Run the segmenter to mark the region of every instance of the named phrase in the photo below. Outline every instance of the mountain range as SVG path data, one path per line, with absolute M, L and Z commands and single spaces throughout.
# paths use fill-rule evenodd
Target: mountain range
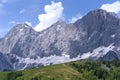
M 44 30 L 40 32 L 36 32 L 32 27 L 25 23 L 23 24 L 18 24 L 13 27 L 1 40 L 0 38 L 0 71 L 9 70 L 21 70 L 35 67 L 39 67 L 54 64 L 63 63 L 77 60 L 81 59 L 85 59 L 102 60 L 108 61 L 120 59 L 120 18 L 114 13 L 105 11 L 105 10 L 100 9 L 96 9 L 89 12 L 82 18 L 78 20 L 74 23 L 66 24 L 64 21 L 60 20 L 55 23 L 45 30 Z

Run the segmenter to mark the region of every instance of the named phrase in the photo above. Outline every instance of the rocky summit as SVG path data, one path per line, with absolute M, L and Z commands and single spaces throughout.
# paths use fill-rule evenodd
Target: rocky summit
M 115 13 L 107 12 L 104 10 L 100 9 L 96 9 L 96 10 L 91 11 L 85 16 L 81 19 L 78 20 L 74 23 L 66 24 L 64 21 L 60 20 L 55 23 L 45 30 L 44 30 L 40 32 L 36 32 L 32 27 L 27 24 L 18 24 L 13 27 L 1 40 L 0 38 L 0 71 L 9 70 L 18 70 L 30 68 L 43 66 L 53 64 L 55 64 L 67 62 L 82 59 L 87 59 L 87 58 L 95 60 L 104 60 L 108 61 L 111 60 L 120 59 L 120 19 Z

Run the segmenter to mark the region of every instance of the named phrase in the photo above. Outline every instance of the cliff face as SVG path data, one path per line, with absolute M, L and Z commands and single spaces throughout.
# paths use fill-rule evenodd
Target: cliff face
M 6 57 L 6 61 L 9 60 L 8 64 L 12 64 L 13 69 L 23 69 L 31 67 L 35 67 L 43 65 L 47 65 L 53 63 L 61 63 L 73 60 L 79 59 L 83 59 L 87 58 L 103 60 L 116 59 L 116 55 L 118 55 L 117 59 L 120 59 L 119 52 L 120 54 L 120 20 L 117 16 L 116 14 L 107 12 L 104 10 L 99 9 L 91 11 L 88 14 L 81 19 L 72 24 L 67 24 L 63 21 L 59 21 L 52 25 L 47 29 L 41 32 L 36 32 L 33 28 L 26 24 L 19 24 L 15 26 L 8 32 L 4 38 L 0 40 L 0 52 Z M 113 56 L 113 51 L 115 54 L 115 56 Z
M 13 67 L 12 66 L 2 53 L 0 53 L 0 65 L 1 63 L 0 67 L 0 71 L 2 71 L 13 70 Z

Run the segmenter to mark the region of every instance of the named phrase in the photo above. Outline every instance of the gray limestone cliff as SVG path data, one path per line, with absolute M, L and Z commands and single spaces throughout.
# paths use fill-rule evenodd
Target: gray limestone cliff
M 13 69 L 17 69 L 15 70 L 21 69 L 32 66 L 37 65 L 35 66 L 39 66 L 42 64 L 38 63 L 40 64 L 33 63 L 35 62 L 29 64 L 29 60 L 28 62 L 23 62 L 26 60 L 32 59 L 37 60 L 39 56 L 39 58 L 44 59 L 45 57 L 56 56 L 63 57 L 61 56 L 66 55 L 71 59 L 75 58 L 79 56 L 80 56 L 79 59 L 81 59 L 83 55 L 88 54 L 89 52 L 89 56 L 85 58 L 90 58 L 102 60 L 109 60 L 120 59 L 120 20 L 116 14 L 107 12 L 104 10 L 100 9 L 96 9 L 96 10 L 91 11 L 85 16 L 81 19 L 72 24 L 67 24 L 63 21 L 58 21 L 45 30 L 41 32 L 37 32 L 30 26 L 26 24 L 18 24 L 13 27 L 5 36 L 3 39 L 0 39 L 0 52 L 2 52 L 1 54 L 5 56 L 9 62 L 5 63 L 6 64 L 8 63 L 12 65 Z M 4 60 L 1 60 L 1 64 L 2 62 Z

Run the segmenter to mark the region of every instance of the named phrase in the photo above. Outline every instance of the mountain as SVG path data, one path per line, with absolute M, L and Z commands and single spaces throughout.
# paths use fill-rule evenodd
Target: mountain
M 0 38 L 0 41 L 2 41 L 2 38 Z
M 107 61 L 119 60 L 119 56 L 120 57 L 117 53 L 116 55 L 116 52 L 112 51 L 110 51 L 102 57 L 98 58 L 100 59 L 98 60 Z
M 0 67 L 0 71 L 4 71 L 13 70 L 11 63 L 10 65 L 9 63 L 2 53 L 0 53 L 0 65 L 1 63 Z
M 45 30 L 41 32 L 37 32 L 30 26 L 24 23 L 25 24 L 18 24 L 13 27 L 5 36 L 5 37 L 0 40 L 0 51 L 6 59 L 7 63 L 12 65 L 12 69 L 17 70 L 19 70 L 29 68 L 38 67 L 46 65 L 62 63 L 76 60 L 81 59 L 85 59 L 87 58 L 95 60 L 109 60 L 120 59 L 120 20 L 118 16 L 114 13 L 110 13 L 105 11 L 105 10 L 100 9 L 96 9 L 96 10 L 91 11 L 85 16 L 81 19 L 72 24 L 66 24 L 64 21 L 60 20 L 55 23 Z

